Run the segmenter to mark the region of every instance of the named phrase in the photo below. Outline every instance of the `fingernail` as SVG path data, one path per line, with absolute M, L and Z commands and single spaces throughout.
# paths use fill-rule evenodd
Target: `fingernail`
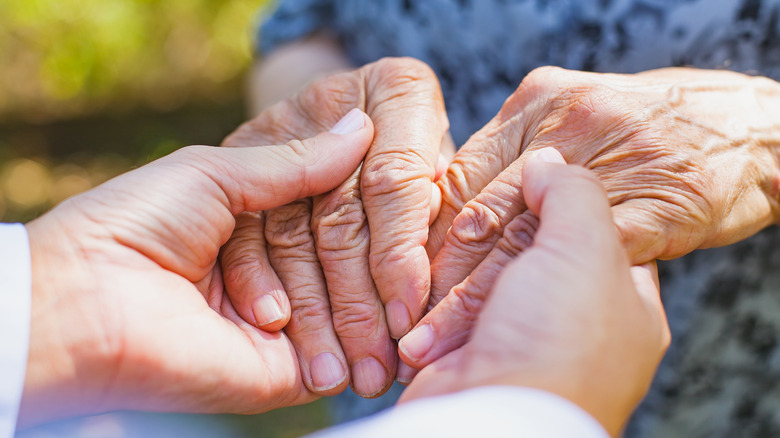
M 407 333 L 411 327 L 411 317 L 407 308 L 403 303 L 397 300 L 394 300 L 387 303 L 385 310 L 389 329 L 391 337 L 395 339 L 399 339 Z
M 399 341 L 399 349 L 409 358 L 416 361 L 422 358 L 426 355 L 433 345 L 434 339 L 434 334 L 429 324 L 425 324 L 416 328 L 410 332 Z
M 550 147 L 545 147 L 535 153 L 536 158 L 548 163 L 561 164 L 566 164 L 565 160 L 558 150 L 554 148 Z
M 274 297 L 270 295 L 264 295 L 253 303 L 253 311 L 257 325 L 262 326 L 267 325 L 281 319 L 283 315 L 282 311 Z
M 364 113 L 358 108 L 353 109 L 334 125 L 330 132 L 339 135 L 345 135 L 357 131 L 365 126 L 365 122 Z
M 383 391 L 387 385 L 387 373 L 384 367 L 373 357 L 367 357 L 352 365 L 352 383 L 354 392 L 363 397 L 371 398 L 377 395 Z
M 397 372 L 396 380 L 401 383 L 405 385 L 409 384 L 417 374 L 418 370 L 408 365 L 402 361 L 399 361 Z
M 331 389 L 342 383 L 346 378 L 346 372 L 340 360 L 332 353 L 326 352 L 318 355 L 311 361 L 310 368 L 313 383 L 315 390 L 322 391 Z

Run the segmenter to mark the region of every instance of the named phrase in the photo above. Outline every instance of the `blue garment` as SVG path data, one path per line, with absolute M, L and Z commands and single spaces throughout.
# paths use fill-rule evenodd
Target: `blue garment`
M 754 72 L 780 79 L 780 1 L 741 0 L 285 0 L 262 27 L 259 46 L 265 54 L 286 42 L 304 37 L 316 31 L 326 31 L 337 37 L 356 66 L 389 56 L 412 56 L 429 64 L 440 78 L 455 141 L 461 144 L 492 117 L 528 72 L 539 66 L 554 65 L 576 70 L 627 73 L 663 67 L 689 65 L 704 68 L 727 68 L 734 71 Z

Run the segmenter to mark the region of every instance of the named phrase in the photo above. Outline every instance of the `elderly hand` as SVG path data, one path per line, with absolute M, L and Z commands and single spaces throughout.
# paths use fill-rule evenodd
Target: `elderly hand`
M 357 111 L 333 130 L 341 134 L 328 133 L 286 145 L 235 149 L 195 146 L 181 150 L 69 200 L 28 225 L 33 269 L 31 342 L 19 425 L 35 423 L 61 417 L 120 409 L 138 409 L 159 411 L 252 413 L 307 402 L 317 397 L 304 386 L 295 351 L 285 334 L 265 332 L 239 318 L 224 291 L 217 253 L 233 232 L 237 213 L 273 208 L 299 198 L 325 192 L 344 181 L 362 160 L 373 137 L 372 123 L 365 114 Z
M 632 268 L 614 226 L 606 195 L 594 174 L 578 166 L 564 166 L 562 157 L 554 149 L 546 149 L 528 160 L 522 179 L 525 202 L 540 219 L 540 225 L 533 244 L 519 257 L 514 258 L 502 273 L 491 296 L 478 316 L 472 337 L 468 343 L 422 370 L 402 396 L 402 401 L 487 385 L 514 385 L 542 389 L 563 397 L 578 405 L 599 421 L 612 436 L 617 436 L 631 413 L 646 392 L 670 339 L 669 331 L 659 296 L 654 263 Z M 422 325 L 415 329 L 401 341 L 413 352 L 433 339 L 430 326 Z M 503 237 L 510 239 L 513 232 L 508 230 Z
M 605 186 L 618 231 L 632 263 L 643 263 L 658 258 L 675 258 L 698 248 L 725 245 L 746 237 L 777 220 L 780 181 L 775 150 L 780 143 L 780 84 L 770 80 L 730 72 L 687 69 L 665 69 L 630 75 L 584 73 L 544 67 L 531 73 L 504 105 L 500 113 L 461 149 L 440 183 L 443 199 L 441 212 L 432 228 L 427 250 L 433 255 L 431 305 L 439 304 L 421 323 L 432 326 L 436 338 L 429 352 L 418 351 L 415 357 L 406 356 L 407 363 L 419 368 L 464 343 L 483 302 L 503 266 L 531 244 L 538 219 L 527 207 L 522 195 L 522 169 L 529 152 L 550 146 L 560 151 L 568 161 L 592 169 Z
M 353 107 L 363 108 L 375 123 L 375 137 L 360 171 L 354 172 L 346 182 L 327 195 L 299 200 L 282 208 L 239 216 L 236 231 L 221 255 L 227 291 L 239 315 L 249 322 L 268 331 L 284 329 L 299 354 L 304 381 L 309 389 L 324 396 L 342 392 L 351 381 L 355 393 L 371 398 L 385 392 L 395 378 L 397 355 L 394 339 L 404 335 L 421 317 L 427 305 L 430 286 L 430 265 L 425 249 L 430 221 L 436 215 L 440 197 L 433 183 L 439 152 L 448 126 L 439 84 L 433 72 L 422 62 L 410 59 L 385 59 L 351 72 L 339 74 L 318 81 L 294 97 L 273 106 L 243 126 L 225 140 L 223 146 L 245 146 L 281 142 L 310 135 L 335 121 Z

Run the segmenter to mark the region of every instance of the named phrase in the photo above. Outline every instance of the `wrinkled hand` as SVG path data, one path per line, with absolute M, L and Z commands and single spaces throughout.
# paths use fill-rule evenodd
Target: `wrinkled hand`
M 199 146 L 186 148 L 67 201 L 28 225 L 32 262 L 32 318 L 30 350 L 19 423 L 23 425 L 74 415 L 121 409 L 135 409 L 159 411 L 252 413 L 310 401 L 317 397 L 304 386 L 295 352 L 286 335 L 261 331 L 238 316 L 225 293 L 217 259 L 220 246 L 227 241 L 234 229 L 236 213 L 266 209 L 332 189 L 358 167 L 373 137 L 372 123 L 365 114 L 356 111 L 351 134 L 337 135 L 330 133 L 280 146 L 232 149 Z
M 422 370 L 402 396 L 402 401 L 488 385 L 514 385 L 542 389 L 566 398 L 584 409 L 600 422 L 612 436 L 617 436 L 631 413 L 646 392 L 670 339 L 669 330 L 660 300 L 654 263 L 632 268 L 613 224 L 606 195 L 594 174 L 578 166 L 564 166 L 562 157 L 555 150 L 545 149 L 540 155 L 529 159 L 522 180 L 526 204 L 541 220 L 533 244 L 520 256 L 512 259 L 502 273 L 493 292 L 477 319 L 472 338 L 468 343 Z M 429 325 L 414 328 L 401 342 L 412 351 L 433 340 Z
M 351 72 L 340 74 L 318 81 L 294 97 L 269 108 L 226 139 L 223 146 L 245 146 L 283 142 L 293 138 L 308 136 L 335 122 L 351 108 L 363 108 L 374 120 L 376 135 L 362 166 L 342 185 L 327 195 L 299 200 L 281 208 L 239 217 L 236 231 L 221 255 L 227 290 L 236 310 L 245 320 L 268 331 L 284 329 L 298 352 L 304 380 L 309 389 L 325 396 L 341 392 L 351 382 L 356 393 L 370 398 L 381 394 L 391 385 L 396 373 L 397 354 L 394 339 L 403 335 L 421 318 L 427 304 L 430 285 L 430 264 L 425 250 L 430 222 L 437 212 L 440 196 L 432 182 L 448 124 L 438 82 L 432 71 L 421 62 L 410 59 L 385 59 Z
M 568 161 L 592 169 L 605 186 L 619 234 L 633 264 L 678 257 L 698 248 L 726 245 L 753 234 L 777 219 L 779 182 L 776 153 L 780 140 L 780 85 L 770 80 L 730 72 L 687 69 L 664 69 L 632 75 L 583 73 L 544 67 L 531 72 L 493 120 L 471 138 L 459 152 L 439 184 L 443 196 L 441 212 L 432 227 L 427 249 L 433 255 L 431 305 L 439 305 L 420 322 L 433 326 L 436 339 L 429 352 L 404 359 L 418 369 L 464 343 L 484 301 L 504 265 L 531 245 L 539 219 L 528 209 L 522 193 L 522 168 L 530 152 L 546 147 L 556 148 Z M 570 212 L 573 221 L 578 213 Z

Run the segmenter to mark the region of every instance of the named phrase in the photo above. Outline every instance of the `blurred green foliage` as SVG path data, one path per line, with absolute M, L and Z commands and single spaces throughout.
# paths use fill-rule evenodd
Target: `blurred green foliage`
M 267 5 L 267 0 L 0 0 L 0 90 L 0 119 L 20 119 L 42 121 L 110 110 L 131 109 L 140 105 L 163 110 L 175 108 L 192 101 L 211 100 L 224 103 L 240 90 L 239 78 L 251 59 L 252 31 L 260 9 Z
M 243 89 L 245 72 L 253 57 L 252 48 L 257 21 L 270 0 L 0 0 L 0 217 L 7 221 L 28 221 L 64 199 L 96 185 L 121 172 L 189 144 L 216 144 L 244 119 Z

